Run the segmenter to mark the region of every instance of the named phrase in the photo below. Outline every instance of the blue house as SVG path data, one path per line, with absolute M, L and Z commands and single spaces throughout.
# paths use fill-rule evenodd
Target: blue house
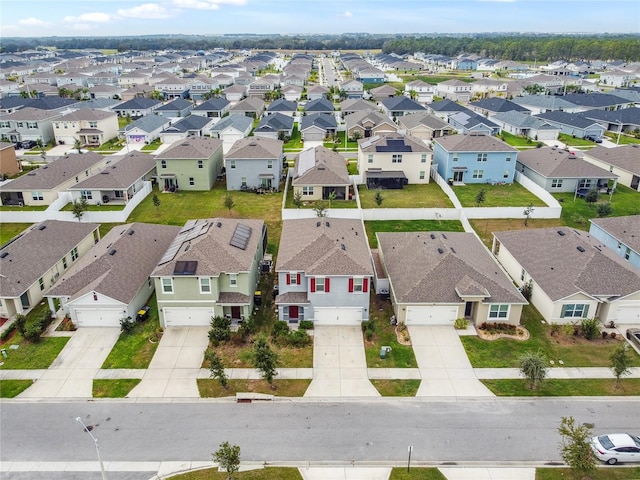
M 605 244 L 609 249 L 620 257 L 629 262 L 633 266 L 640 269 L 640 216 L 634 215 L 632 216 L 598 218 L 590 220 L 591 224 L 589 232 L 592 236 Z
M 433 161 L 440 176 L 452 184 L 477 183 L 512 183 L 513 181 L 518 150 L 492 136 L 471 133 L 467 135 L 460 134 L 436 138 L 435 141 Z

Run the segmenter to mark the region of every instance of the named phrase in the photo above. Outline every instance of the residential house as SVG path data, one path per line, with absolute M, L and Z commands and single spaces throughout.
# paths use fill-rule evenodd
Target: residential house
M 155 90 L 160 92 L 165 99 L 183 99 L 188 98 L 192 82 L 191 79 L 187 79 L 176 76 L 169 77 L 154 83 Z
M 253 125 L 253 120 L 247 116 L 239 114 L 231 114 L 220 121 L 212 127 L 210 128 L 209 133 L 211 137 L 221 139 L 223 142 L 223 154 L 227 153 L 236 141 L 249 136 Z
M 618 88 L 630 87 L 635 79 L 635 75 L 621 70 L 613 70 L 611 71 L 605 71 L 600 73 L 600 83 L 603 85 L 612 86 Z
M 305 114 L 322 113 L 333 114 L 334 110 L 333 103 L 329 100 L 325 98 L 320 98 L 320 99 L 309 101 L 305 104 L 304 109 Z
M 383 135 L 389 133 L 396 133 L 399 127 L 387 116 L 375 111 L 366 110 L 349 114 L 344 117 L 347 136 L 352 139 L 364 138 L 368 138 L 375 135 Z
M 283 87 L 281 91 L 285 99 L 289 101 L 298 102 L 301 98 L 304 90 L 302 86 L 292 85 L 288 85 Z M 259 98 L 257 97 L 251 97 L 254 98 Z
M 614 94 L 594 92 L 596 93 L 574 93 L 563 95 L 562 99 L 572 105 L 570 111 L 574 113 L 595 109 L 606 110 L 615 110 L 632 107 L 634 103 L 625 98 L 619 97 Z
M 215 97 L 207 100 L 191 110 L 191 114 L 202 116 L 214 119 L 215 122 L 227 115 L 231 106 L 230 102 L 223 98 Z
M 636 144 L 631 144 L 610 148 L 599 146 L 588 151 L 584 152 L 583 158 L 588 162 L 607 170 L 618 176 L 618 183 L 637 191 L 640 191 L 640 145 Z
M 403 325 L 452 325 L 457 318 L 465 318 L 478 327 L 483 323 L 504 323 L 514 325 L 519 325 L 523 306 L 528 303 L 475 234 L 463 232 L 380 232 L 376 233 L 379 247 L 378 252 L 383 272 L 389 283 L 389 291 L 396 320 Z
M 344 92 L 347 96 L 346 99 L 362 99 L 364 92 L 364 87 L 362 82 L 352 79 L 342 81 L 339 85 L 340 90 Z
M 136 151 L 134 151 L 123 156 L 109 156 L 104 167 L 93 175 L 68 188 L 74 200 L 85 200 L 88 204 L 97 205 L 109 203 L 126 204 L 139 192 L 143 190 L 144 182 L 150 182 L 152 178 L 156 176 L 156 161 L 152 155 Z
M 364 139 L 358 140 L 358 171 L 364 174 L 365 183 L 369 189 L 379 188 L 392 189 L 402 189 L 405 184 L 428 184 L 430 179 L 430 169 L 433 155 L 431 149 L 421 140 L 408 135 L 388 134 Z
M 265 110 L 265 103 L 262 99 L 255 97 L 243 99 L 234 105 L 229 108 L 230 114 L 240 114 L 255 119 L 257 119 L 261 117 Z
M 625 108 L 617 110 L 600 110 L 596 109 L 583 112 L 581 114 L 584 118 L 595 121 L 605 128 L 605 129 L 614 133 L 619 134 L 624 132 L 629 133 L 640 131 L 640 108 Z
M 514 135 L 528 138 L 532 140 L 540 141 L 549 140 L 556 140 L 560 132 L 560 128 L 551 124 L 540 118 L 527 114 L 515 111 L 509 111 L 496 114 L 490 118 L 500 129 Z
M 61 113 L 55 110 L 43 110 L 31 107 L 25 107 L 10 113 L 0 115 L 0 137 L 7 139 L 12 143 L 30 140 L 36 141 L 40 140 L 44 146 L 54 140 L 54 136 L 53 121 L 60 117 Z
M 0 318 L 13 319 L 18 314 L 25 314 L 42 301 L 45 294 L 66 270 L 87 253 L 99 239 L 99 225 L 85 222 L 67 222 L 49 220 L 33 225 L 4 246 L 0 251 L 0 311 Z
M 259 122 L 253 132 L 253 136 L 267 138 L 278 139 L 291 138 L 294 127 L 294 117 L 278 112 L 264 116 Z
M 604 134 L 605 128 L 595 121 L 587 119 L 583 115 L 564 112 L 562 111 L 555 111 L 537 114 L 536 117 L 541 119 L 554 126 L 560 128 L 561 133 L 578 138 L 584 138 L 588 136 L 600 139 Z
M 513 183 L 518 150 L 494 137 L 481 134 L 471 134 L 467 135 L 457 134 L 435 139 L 433 157 L 439 176 L 453 184 L 474 183 Z
M 371 67 L 365 67 L 352 72 L 354 79 L 364 84 L 382 84 L 385 80 L 385 73 L 381 70 L 377 68 Z
M 281 82 L 270 76 L 264 76 L 266 77 L 259 78 L 251 82 L 248 86 L 248 96 L 258 96 L 264 98 L 265 94 L 275 91 Z
M 613 321 L 617 323 L 634 323 L 640 326 L 640 271 L 608 248 L 599 240 L 587 232 L 564 227 L 514 231 L 494 232 L 492 252 L 518 286 L 528 285 L 531 289 L 531 302 L 548 323 L 572 324 L 587 318 L 597 318 L 604 324 Z
M 174 239 L 151 275 L 154 282 L 161 327 L 210 326 L 213 317 L 227 317 L 236 325 L 253 314 L 254 293 L 259 281 L 259 266 L 267 247 L 267 230 L 263 221 L 254 219 L 211 218 L 206 220 L 189 220 Z
M 504 96 L 509 92 L 509 84 L 513 82 L 488 79 L 490 78 L 482 78 L 470 84 L 471 86 L 472 97 L 493 98 Z
M 4 142 L 0 142 L 0 177 L 2 178 L 14 176 L 22 170 L 21 165 L 17 158 L 15 150 L 15 145 L 12 143 Z
M 404 93 L 405 95 L 421 104 L 425 104 L 433 102 L 433 97 L 437 94 L 437 90 L 436 86 L 425 82 L 421 80 L 415 80 L 405 84 L 405 88 Z
M 202 100 L 204 95 L 209 94 L 216 91 L 220 88 L 220 84 L 217 79 L 202 75 L 198 75 L 196 78 L 192 79 L 189 88 L 189 97 L 195 102 Z
M 441 119 L 426 112 L 421 112 L 402 116 L 397 120 L 398 128 L 407 134 L 425 141 L 429 141 L 435 138 L 453 134 L 453 128 Z
M 106 164 L 106 157 L 92 152 L 81 154 L 69 154 L 25 174 L 0 186 L 0 201 L 2 205 L 20 205 L 39 206 L 50 205 L 59 198 L 59 194 L 67 191 L 70 187 L 95 174 Z
M 289 116 L 293 117 L 297 110 L 297 103 L 281 98 L 270 103 L 266 110 L 265 115 L 271 115 L 276 113 L 280 113 Z
M 303 320 L 312 320 L 315 325 L 347 325 L 356 326 L 369 318 L 369 306 L 370 288 L 373 271 L 367 237 L 361 220 L 333 218 L 284 219 L 275 270 L 278 276 L 279 294 L 275 299 L 279 319 L 294 325 Z
M 481 133 L 487 135 L 497 135 L 500 131 L 499 126 L 484 116 L 471 111 L 459 112 L 453 114 L 448 117 L 448 124 L 459 133 L 465 134 L 476 133 Z
M 612 251 L 635 267 L 640 269 L 640 215 L 631 215 L 631 216 L 596 218 L 590 220 L 590 224 L 589 234 L 603 243 Z
M 161 101 L 149 98 L 138 97 L 125 101 L 113 107 L 113 111 L 120 117 L 129 117 L 135 119 L 145 116 L 152 115 L 156 109 L 163 105 Z
M 195 106 L 194 103 L 184 99 L 184 98 L 179 97 L 159 107 L 155 110 L 155 114 L 167 117 L 187 117 Z
M 427 108 L 427 111 L 437 117 L 447 122 L 450 115 L 460 112 L 470 113 L 469 109 L 458 103 L 451 100 L 446 99 L 441 101 L 431 103 Z
M 201 137 L 208 134 L 214 121 L 212 118 L 195 115 L 190 115 L 180 119 L 174 123 L 170 122 L 160 133 L 160 139 L 163 144 L 170 144 L 188 137 Z
M 499 113 L 514 111 L 529 115 L 531 112 L 526 108 L 507 99 L 495 97 L 486 98 L 470 103 L 468 108 L 477 113 L 490 118 Z
M 58 299 L 63 312 L 68 315 L 77 327 L 115 327 L 120 328 L 122 319 L 136 320 L 138 312 L 146 306 L 154 291 L 154 282 L 149 277 L 181 228 L 165 225 L 138 223 L 131 223 L 112 228 L 88 253 L 74 264 L 46 294 L 50 302 L 54 299 Z
M 571 111 L 575 106 L 571 103 L 563 99 L 563 97 L 554 95 L 527 95 L 522 97 L 515 97 L 511 100 L 517 104 L 523 106 L 532 112 L 533 115 L 547 112 L 564 111 Z
M 239 84 L 234 84 L 224 89 L 223 93 L 227 101 L 232 102 L 238 102 L 246 96 L 247 88 L 246 86 Z
M 379 109 L 377 105 L 372 102 L 360 99 L 347 99 L 339 104 L 339 108 L 340 112 L 343 117 L 352 113 L 366 111 L 378 111 Z
M 149 144 L 160 138 L 161 132 L 166 128 L 170 126 L 172 122 L 169 118 L 158 115 L 146 115 L 135 120 L 131 123 L 123 127 L 119 132 L 119 136 L 125 139 L 126 144 L 140 145 Z
M 546 147 L 519 151 L 515 168 L 524 175 L 549 192 L 569 192 L 583 195 L 593 188 L 605 193 L 611 192 L 608 182 L 612 181 L 612 188 L 615 189 L 617 176 L 606 170 L 577 157 L 574 153 L 554 147 Z
M 283 156 L 283 141 L 274 139 L 259 137 L 248 137 L 236 141 L 225 156 L 225 165 L 227 190 L 265 189 L 264 190 L 278 189 L 282 174 Z
M 303 201 L 328 200 L 333 196 L 332 200 L 341 200 L 350 199 L 349 191 L 350 181 L 344 156 L 320 145 L 300 152 L 296 157 L 292 180 L 293 190 L 293 195 L 299 195 Z
M 56 144 L 65 144 L 74 145 L 77 140 L 83 146 L 89 146 L 96 147 L 103 144 L 109 140 L 117 138 L 119 128 L 117 115 L 113 112 L 108 112 L 100 110 L 86 109 L 79 109 L 65 115 L 60 116 L 53 121 L 53 131 Z
M 367 94 L 364 94 L 364 98 L 371 99 L 376 102 L 381 102 L 386 99 L 391 98 L 397 95 L 398 93 L 397 89 L 389 85 L 381 85 L 383 86 L 373 88 L 368 91 Z
M 382 100 L 381 105 L 382 111 L 390 118 L 394 120 L 402 116 L 425 111 L 425 107 L 405 96 L 397 96 Z
M 337 129 L 337 122 L 334 116 L 328 113 L 314 113 L 303 116 L 300 125 L 300 130 L 303 142 L 321 142 L 327 137 L 336 133 Z
M 438 83 L 437 88 L 437 94 L 444 99 L 448 99 L 457 102 L 469 102 L 472 95 L 472 88 L 470 83 L 455 79 L 451 79 Z
M 173 144 L 166 150 L 156 156 L 156 167 L 160 188 L 166 191 L 174 192 L 178 190 L 207 191 L 214 187 L 215 182 L 223 167 L 222 140 L 203 137 L 190 137 Z
M 318 99 L 322 98 L 326 98 L 326 96 L 329 92 L 329 90 L 326 86 L 319 85 L 308 86 L 306 96 L 309 101 Z

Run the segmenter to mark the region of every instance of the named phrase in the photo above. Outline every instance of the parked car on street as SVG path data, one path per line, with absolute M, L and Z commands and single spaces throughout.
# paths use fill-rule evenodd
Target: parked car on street
M 626 433 L 611 434 L 596 436 L 591 439 L 591 447 L 594 454 L 598 459 L 610 465 L 613 465 L 619 462 L 640 462 L 640 437 Z
M 21 148 L 24 149 L 29 149 L 34 148 L 37 144 L 37 142 L 32 140 L 25 140 L 20 143 Z
M 598 137 L 596 137 L 592 135 L 588 135 L 584 138 L 586 139 L 594 142 L 600 144 L 598 143 L 602 143 L 602 139 Z
M 632 344 L 638 348 L 640 348 L 640 328 L 630 328 L 626 330 L 626 337 Z

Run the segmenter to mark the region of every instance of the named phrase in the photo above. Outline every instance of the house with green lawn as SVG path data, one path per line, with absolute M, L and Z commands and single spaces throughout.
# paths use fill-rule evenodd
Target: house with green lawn
M 191 137 L 176 142 L 163 152 L 156 156 L 156 169 L 160 188 L 170 192 L 174 192 L 179 190 L 206 191 L 212 189 L 218 176 L 222 171 L 223 165 L 223 140 L 201 137 Z

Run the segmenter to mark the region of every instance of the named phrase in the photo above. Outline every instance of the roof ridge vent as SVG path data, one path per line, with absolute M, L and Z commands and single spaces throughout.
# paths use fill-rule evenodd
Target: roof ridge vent
M 576 247 L 578 251 L 583 252 L 585 252 L 585 248 L 581 246 L 578 246 Z

